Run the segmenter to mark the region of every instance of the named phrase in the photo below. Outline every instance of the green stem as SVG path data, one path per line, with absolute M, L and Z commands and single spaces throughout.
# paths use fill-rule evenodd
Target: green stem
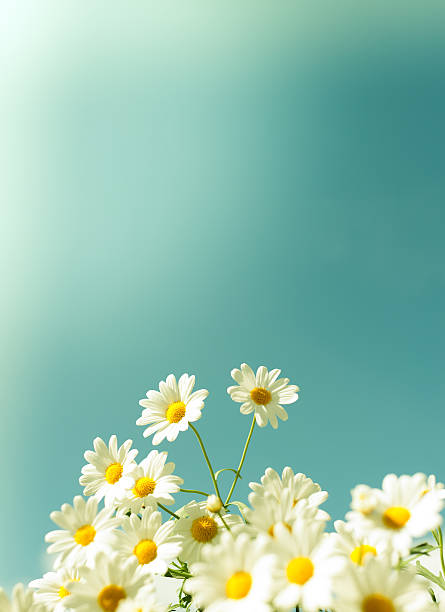
M 253 432 L 255 424 L 255 413 L 253 416 L 252 422 L 248 436 L 246 441 L 241 459 L 234 479 L 230 490 L 224 505 L 226 507 L 230 500 L 236 485 L 238 478 L 239 480 L 241 470 L 246 456 L 247 451 Z
M 218 512 L 218 516 L 219 516 L 225 528 L 230 532 L 231 530 L 230 528 L 224 519 L 221 513 L 222 512 Z
M 181 518 L 178 515 L 171 511 L 166 507 L 160 503 L 158 502 L 157 501 L 157 505 L 161 508 L 166 512 L 175 518 L 177 519 Z
M 197 430 L 192 423 L 188 423 L 194 432 L 197 438 L 202 451 L 209 470 L 216 493 L 219 499 L 221 500 L 221 497 L 213 469 L 211 465 L 210 460 L 205 449 L 203 442 L 200 435 Z
M 183 492 L 190 493 L 194 493 L 202 495 L 206 497 L 210 496 L 208 495 L 210 494 L 201 491 L 192 489 L 188 489 L 180 488 L 180 491 Z
M 441 527 L 438 527 L 439 542 L 440 552 L 440 557 L 442 569 L 442 572 L 445 579 L 445 568 L 444 553 L 443 536 L 442 532 Z

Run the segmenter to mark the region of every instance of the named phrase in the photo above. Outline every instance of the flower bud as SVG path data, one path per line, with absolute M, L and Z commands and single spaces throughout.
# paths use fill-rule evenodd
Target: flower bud
M 223 506 L 221 500 L 214 494 L 210 495 L 209 495 L 207 499 L 207 503 L 206 507 L 208 511 L 215 513 L 219 512 L 222 508 Z

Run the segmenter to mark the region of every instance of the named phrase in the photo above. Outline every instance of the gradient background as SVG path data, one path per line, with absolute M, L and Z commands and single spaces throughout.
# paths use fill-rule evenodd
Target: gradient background
M 200 427 L 216 467 L 236 466 L 250 421 L 226 395 L 230 370 L 242 362 L 279 368 L 302 389 L 300 402 L 290 407 L 290 419 L 275 432 L 269 427 L 256 432 L 236 498 L 241 498 L 269 464 L 279 469 L 287 464 L 310 475 L 331 493 L 325 508 L 337 519 L 347 510 L 350 488 L 361 481 L 378 486 L 385 473 L 434 472 L 444 480 L 445 189 L 445 8 L 442 2 L 285 2 L 86 2 L 3 0 L 1 7 L 1 194 L 1 425 L 0 582 L 4 587 L 39 576 L 45 568 L 43 534 L 52 528 L 48 513 L 81 491 L 77 479 L 94 437 L 117 433 L 120 442 L 131 436 L 142 456 L 152 448 L 134 423 L 140 412 L 138 400 L 169 373 L 197 373 L 197 385 L 211 391 Z M 192 432 L 184 433 L 175 444 L 163 444 L 189 487 L 211 488 Z

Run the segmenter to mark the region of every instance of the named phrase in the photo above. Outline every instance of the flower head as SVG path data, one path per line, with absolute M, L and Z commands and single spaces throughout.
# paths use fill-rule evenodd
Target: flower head
M 230 374 L 238 385 L 228 387 L 227 391 L 234 401 L 242 404 L 240 410 L 242 414 L 255 413 L 256 422 L 261 427 L 265 427 L 269 421 L 275 430 L 278 426 L 277 417 L 284 421 L 288 418 L 286 410 L 280 404 L 291 404 L 297 400 L 299 388 L 295 385 L 289 385 L 289 379 L 285 378 L 277 379 L 282 370 L 275 369 L 269 372 L 265 366 L 260 366 L 255 374 L 247 364 L 242 364 L 240 370 L 234 368 Z
M 0 608 L 1 612 L 46 612 L 46 608 L 41 603 L 37 602 L 33 591 L 29 589 L 25 589 L 23 584 L 19 583 L 14 586 L 11 599 L 8 598 L 2 588 L 0 588 Z
M 66 612 L 70 609 L 65 606 L 66 598 L 70 593 L 67 587 L 69 583 L 79 580 L 79 574 L 77 569 L 61 568 L 54 572 L 45 573 L 41 579 L 37 579 L 30 582 L 29 587 L 36 589 L 35 600 L 45 605 L 47 609 L 56 612 Z
M 281 478 L 276 471 L 268 467 L 261 479 L 261 484 L 253 482 L 249 483 L 249 486 L 255 494 L 255 498 L 258 499 L 266 493 L 270 494 L 279 500 L 283 490 L 289 489 L 293 497 L 294 504 L 303 499 L 307 499 L 310 505 L 318 506 L 326 500 L 329 494 L 325 491 L 322 491 L 320 485 L 314 482 L 304 474 L 300 473 L 294 474 L 292 468 L 286 467 L 283 469 Z

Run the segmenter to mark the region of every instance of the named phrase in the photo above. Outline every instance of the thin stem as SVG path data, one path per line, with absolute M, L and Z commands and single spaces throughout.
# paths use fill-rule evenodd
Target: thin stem
M 445 568 L 444 553 L 443 536 L 442 532 L 441 527 L 438 527 L 439 542 L 440 552 L 440 557 L 443 574 L 445 578 Z
M 208 466 L 209 470 L 217 496 L 221 501 L 221 497 L 218 486 L 213 469 L 206 451 L 202 440 L 200 435 L 197 430 L 192 423 L 188 423 L 194 432 L 197 438 L 205 459 Z
M 224 519 L 221 513 L 222 512 L 218 512 L 218 514 L 225 528 L 230 532 L 231 530 L 230 528 Z
M 201 491 L 192 489 L 188 489 L 180 488 L 180 491 L 183 492 L 190 493 L 194 493 L 202 495 L 206 497 L 210 496 L 208 495 L 210 494 Z
M 230 490 L 224 505 L 227 506 L 230 500 L 236 485 L 238 478 L 239 480 L 241 470 L 246 456 L 247 451 L 253 432 L 255 424 L 255 413 L 253 416 L 252 422 L 248 436 L 246 441 L 241 459 L 234 479 Z
M 178 515 L 171 511 L 166 507 L 160 503 L 158 502 L 157 501 L 157 505 L 169 514 L 175 518 L 177 519 L 181 518 Z

